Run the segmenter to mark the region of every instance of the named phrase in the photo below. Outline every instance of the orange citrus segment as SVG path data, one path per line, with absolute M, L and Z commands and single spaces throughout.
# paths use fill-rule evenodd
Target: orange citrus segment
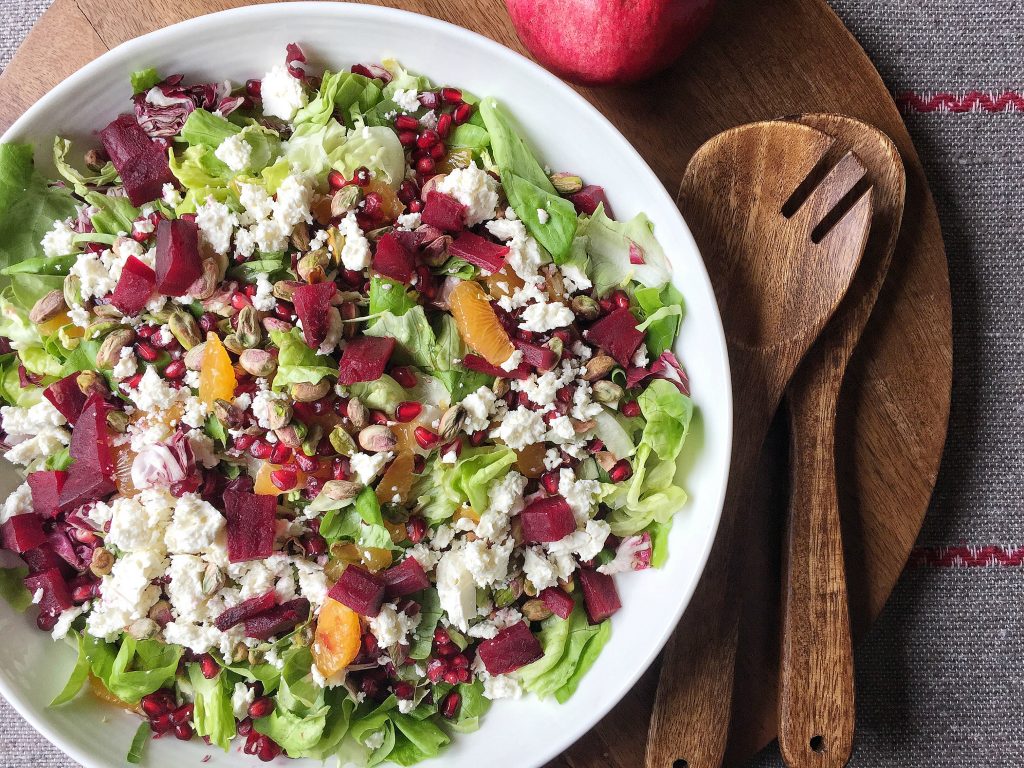
M 523 288 L 525 284 L 521 277 L 507 265 L 498 272 L 481 277 L 491 298 L 496 300 L 506 296 L 511 296 L 519 290 Z
M 89 673 L 89 678 L 90 692 L 97 698 L 106 703 L 111 704 L 130 711 L 135 711 L 136 708 L 127 702 L 114 695 L 105 685 L 100 679 Z
M 204 347 L 200 377 L 199 397 L 212 410 L 216 400 L 223 399 L 230 402 L 233 398 L 237 382 L 230 358 L 219 337 L 211 331 L 207 336 L 206 346 Z
M 414 459 L 412 453 L 398 453 L 382 477 L 376 489 L 376 494 L 381 504 L 403 503 L 407 501 L 413 478 L 413 471 Z M 398 501 L 394 501 L 397 495 Z
M 453 522 L 456 522 L 461 519 L 468 519 L 475 523 L 479 523 L 480 519 L 480 514 L 469 505 L 465 505 L 456 510 L 453 516 Z
M 516 470 L 528 478 L 539 478 L 545 471 L 544 461 L 546 450 L 545 443 L 539 442 L 525 447 L 517 453 Z
M 287 492 L 277 487 L 273 482 L 271 476 L 274 471 L 283 467 L 269 462 L 264 462 L 260 466 L 255 479 L 253 492 L 258 495 L 270 495 L 275 496 Z M 298 469 L 296 486 L 292 490 L 304 488 L 306 484 L 306 474 Z
M 361 628 L 358 615 L 352 610 L 334 599 L 328 598 L 321 609 L 317 621 L 314 644 L 312 650 L 316 665 L 323 676 L 330 677 L 344 670 L 358 655 L 361 645 Z
M 371 547 L 360 548 L 361 555 L 363 563 L 370 572 L 377 572 L 386 569 L 392 564 L 393 558 L 391 551 L 387 549 Z
M 465 281 L 458 284 L 450 295 L 449 304 L 461 338 L 471 349 L 492 365 L 499 366 L 512 356 L 514 348 L 507 334 L 501 325 L 483 290 L 479 284 L 473 281 Z
M 396 544 L 406 540 L 408 537 L 407 527 L 401 523 L 394 523 L 387 520 L 384 520 L 383 524 L 390 536 L 392 541 Z
M 382 205 L 381 210 L 387 220 L 390 221 L 395 219 L 404 212 L 405 208 L 404 204 L 398 199 L 395 190 L 386 183 L 375 178 L 370 181 L 364 189 L 365 193 L 375 193 L 380 196 Z
M 129 442 L 122 445 L 116 445 L 111 447 L 114 463 L 114 481 L 118 492 L 123 495 L 128 496 L 134 495 L 137 491 L 132 481 L 131 470 L 136 454 L 132 451 Z
M 61 312 L 52 318 L 39 324 L 39 330 L 40 334 L 45 336 L 56 332 L 61 327 L 71 323 L 69 315 L 65 312 Z M 72 326 L 72 328 L 77 328 L 77 326 Z

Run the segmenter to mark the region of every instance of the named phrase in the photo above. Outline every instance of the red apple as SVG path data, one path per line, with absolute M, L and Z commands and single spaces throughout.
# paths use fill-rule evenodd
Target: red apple
M 520 40 L 540 63 L 559 76 L 581 85 L 608 85 L 630 83 L 647 77 L 669 66 L 708 25 L 716 0 L 506 0 L 506 5 Z

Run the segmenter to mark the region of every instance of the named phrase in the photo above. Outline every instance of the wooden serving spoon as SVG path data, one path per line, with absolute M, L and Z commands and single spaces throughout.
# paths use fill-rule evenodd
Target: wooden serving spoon
M 684 618 L 666 647 L 647 747 L 647 768 L 718 768 L 723 758 L 729 722 L 741 596 L 730 591 L 730 566 L 734 552 L 741 564 L 746 548 L 740 522 L 749 497 L 761 447 L 769 422 L 795 369 L 840 302 L 855 273 L 866 242 L 872 193 L 852 194 L 866 170 L 852 153 L 828 170 L 821 162 L 834 141 L 821 131 L 795 123 L 760 122 L 725 131 L 701 146 L 688 164 L 680 190 L 680 206 L 700 248 L 714 287 L 728 342 L 735 409 L 732 462 L 719 530 L 707 567 Z
M 835 467 L 835 425 L 838 401 L 846 367 L 872 311 L 890 265 L 903 214 L 906 180 L 900 156 L 891 140 L 875 128 L 848 117 L 830 114 L 811 114 L 790 119 L 824 132 L 836 139 L 827 156 L 835 163 L 843 152 L 852 150 L 868 170 L 862 182 L 872 185 L 873 203 L 870 232 L 859 270 L 843 301 L 798 369 L 787 390 L 790 422 L 791 486 L 783 603 L 779 716 L 779 743 L 788 768 L 842 768 L 851 756 L 855 722 L 854 677 L 847 590 Z

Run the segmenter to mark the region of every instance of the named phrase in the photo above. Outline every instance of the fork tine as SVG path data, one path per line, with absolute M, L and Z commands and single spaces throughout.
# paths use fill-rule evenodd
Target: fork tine
M 843 199 L 866 174 L 866 168 L 857 156 L 851 151 L 846 153 L 817 186 L 812 190 L 793 218 L 801 222 L 809 234 Z
M 869 230 L 873 203 L 873 189 L 868 187 L 849 210 L 822 236 L 817 245 L 829 250 L 834 244 L 846 240 L 855 240 L 859 237 L 866 238 Z

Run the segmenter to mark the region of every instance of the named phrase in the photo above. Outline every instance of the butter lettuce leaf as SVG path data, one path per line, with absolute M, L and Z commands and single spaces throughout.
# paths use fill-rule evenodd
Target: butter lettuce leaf
M 337 364 L 328 356 L 321 356 L 307 346 L 299 330 L 294 327 L 288 331 L 271 331 L 272 342 L 279 348 L 278 367 L 273 383 L 275 389 L 283 388 L 292 384 L 304 382 L 314 384 L 319 383 L 324 377 L 336 377 L 338 373 Z
M 227 751 L 236 733 L 236 727 L 231 700 L 233 689 L 229 674 L 226 670 L 221 670 L 213 679 L 208 679 L 203 675 L 200 664 L 190 664 L 188 671 L 189 680 L 193 689 L 195 706 L 193 720 L 197 735 L 208 737 L 212 743 Z
M 653 224 L 645 214 L 640 213 L 628 222 L 618 222 L 611 219 L 605 214 L 603 205 L 599 205 L 591 217 L 580 217 L 579 234 L 587 236 L 587 251 L 590 257 L 590 276 L 598 293 L 602 294 L 613 288 L 626 285 L 633 279 L 645 287 L 661 288 L 669 281 L 670 268 L 663 250 L 653 234 Z M 634 258 L 641 258 L 644 263 L 634 264 L 631 260 L 631 253 Z

